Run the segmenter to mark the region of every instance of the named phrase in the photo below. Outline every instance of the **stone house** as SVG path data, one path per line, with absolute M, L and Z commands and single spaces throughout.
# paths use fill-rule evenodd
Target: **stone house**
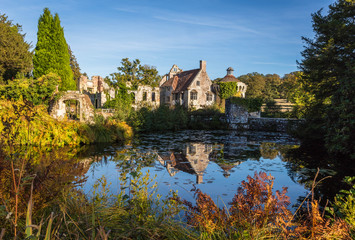
M 212 105 L 215 101 L 216 96 L 214 92 L 212 92 L 212 82 L 208 75 L 206 71 L 206 61 L 200 60 L 200 68 L 186 71 L 184 71 L 174 64 L 170 70 L 170 72 L 163 77 L 160 83 L 160 104 L 169 106 L 180 105 L 189 108 L 199 109 L 208 106 Z
M 115 97 L 115 90 L 108 85 L 101 76 L 93 76 L 90 81 L 87 76 L 82 75 L 79 79 L 77 85 L 78 91 L 81 93 L 87 94 L 89 96 L 92 103 L 95 108 L 102 108 L 104 104 L 106 101 Z
M 132 93 L 134 96 L 134 101 L 133 106 L 136 110 L 137 109 L 144 106 L 150 106 L 154 108 L 155 108 L 159 107 L 160 103 L 160 92 L 159 87 L 153 87 L 146 85 L 139 85 L 137 90 L 128 90 L 128 93 Z

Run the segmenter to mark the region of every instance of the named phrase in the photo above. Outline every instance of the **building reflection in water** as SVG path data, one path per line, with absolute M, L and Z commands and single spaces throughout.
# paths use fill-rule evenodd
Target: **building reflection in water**
M 212 145 L 200 143 L 187 143 L 182 150 L 182 152 L 176 152 L 172 151 L 165 153 L 158 153 L 158 160 L 167 170 L 171 177 L 180 171 L 186 172 L 187 173 L 196 175 L 196 183 L 203 183 L 203 176 L 204 172 L 208 165 L 209 161 L 209 156 L 212 151 Z
M 174 176 L 180 171 L 182 171 L 191 174 L 196 175 L 196 183 L 199 184 L 203 182 L 203 176 L 206 169 L 210 161 L 217 163 L 221 168 L 225 177 L 229 177 L 231 169 L 237 166 L 243 162 L 238 160 L 230 161 L 225 160 L 224 144 L 217 144 L 191 143 L 186 143 L 180 152 L 175 151 L 163 152 L 158 152 L 158 160 L 167 170 L 170 176 Z

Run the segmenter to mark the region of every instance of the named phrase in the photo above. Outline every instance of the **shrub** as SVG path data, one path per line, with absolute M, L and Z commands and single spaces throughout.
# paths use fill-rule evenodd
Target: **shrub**
M 250 112 L 255 112 L 260 111 L 263 101 L 261 98 L 247 98 L 231 97 L 229 101 L 232 103 L 243 106 Z
M 13 102 L 4 100 L 0 102 L 0 133 L 1 131 L 0 140 L 4 145 L 27 145 L 44 146 L 48 145 L 55 146 L 60 146 L 69 145 L 76 146 L 82 144 L 87 144 L 95 142 L 122 142 L 132 137 L 132 129 L 126 123 L 122 122 L 110 120 L 101 122 L 97 119 L 96 124 L 89 125 L 75 121 L 59 121 L 51 117 L 47 112 L 46 107 L 42 105 L 34 106 L 31 102 L 25 101 L 21 101 Z

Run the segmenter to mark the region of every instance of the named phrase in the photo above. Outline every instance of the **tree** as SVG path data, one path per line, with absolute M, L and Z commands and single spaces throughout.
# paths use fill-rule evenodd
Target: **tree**
M 160 79 L 160 77 L 156 68 L 152 66 L 146 65 L 141 65 L 140 59 L 136 59 L 130 62 L 128 58 L 123 58 L 121 62 L 122 66 L 117 68 L 118 73 L 112 73 L 110 82 L 112 86 L 116 86 L 125 87 L 128 81 L 133 88 L 137 88 L 139 84 L 143 85 L 158 86 Z
M 76 58 L 71 49 L 69 45 L 68 44 L 68 49 L 70 57 L 70 66 L 72 70 L 73 75 L 76 82 L 81 77 L 82 73 L 79 71 L 81 70 Z
M 238 79 L 248 85 L 247 91 L 246 93 L 246 97 L 255 98 L 264 98 L 263 95 L 263 91 L 265 87 L 265 82 L 264 75 L 260 74 L 256 72 L 252 72 L 254 73 L 247 73 L 249 74 L 239 76 Z
M 58 14 L 53 17 L 48 8 L 45 8 L 43 15 L 40 16 L 38 23 L 37 42 L 35 50 L 35 54 L 33 60 L 34 69 L 33 73 L 35 78 L 38 78 L 42 76 L 51 72 L 58 74 L 61 78 L 60 90 L 72 90 L 76 89 L 76 83 L 73 77 L 73 73 L 70 66 L 70 57 L 67 44 L 64 35 L 64 31 L 60 24 L 60 20 Z
M 29 49 L 30 49 L 31 45 L 24 40 L 25 34 L 21 34 L 22 28 L 19 24 L 14 25 L 8 18 L 5 14 L 0 14 L 0 82 L 7 83 L 11 79 L 15 78 L 17 74 L 28 74 L 32 69 L 32 54 Z
M 319 138 L 313 140 L 323 141 L 329 153 L 348 159 L 355 159 L 355 108 L 355 82 L 354 78 L 355 74 L 355 4 L 353 0 L 339 0 L 329 7 L 328 15 L 322 15 L 321 10 L 312 15 L 313 27 L 315 34 L 314 39 L 307 38 L 303 38 L 306 44 L 304 51 L 302 53 L 303 58 L 299 65 L 304 74 L 301 80 L 303 85 L 303 89 L 310 95 L 314 96 L 314 100 L 308 104 L 306 115 L 308 123 L 308 131 L 306 133 L 309 139 L 311 136 Z
M 280 98 L 279 88 L 281 84 L 281 79 L 279 75 L 275 74 L 268 74 L 264 77 L 265 81 L 265 85 L 264 88 L 262 92 L 263 92 L 264 99 L 272 100 L 273 99 Z

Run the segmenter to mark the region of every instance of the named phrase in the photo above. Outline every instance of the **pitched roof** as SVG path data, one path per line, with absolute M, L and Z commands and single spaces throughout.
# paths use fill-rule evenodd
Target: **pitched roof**
M 238 80 L 235 76 L 231 74 L 227 74 L 222 80 L 219 81 L 222 82 L 240 82 L 240 80 Z
M 193 69 L 195 70 L 184 71 L 179 73 L 175 75 L 163 84 L 162 85 L 161 87 L 166 87 L 170 86 L 173 88 L 173 92 L 178 92 L 187 90 L 188 87 L 192 82 L 198 73 L 199 73 L 200 69 Z

